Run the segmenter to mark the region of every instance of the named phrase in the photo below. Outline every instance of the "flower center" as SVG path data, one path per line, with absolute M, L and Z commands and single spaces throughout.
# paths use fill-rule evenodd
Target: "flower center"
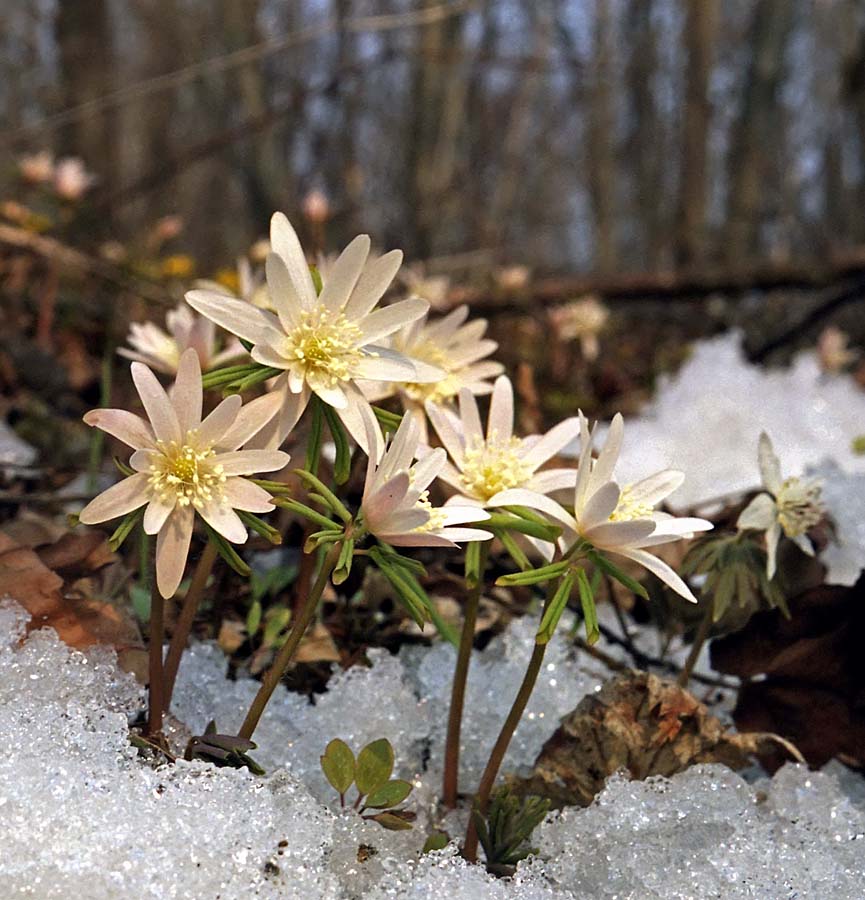
M 632 497 L 632 485 L 626 485 L 621 491 L 617 505 L 608 520 L 615 522 L 629 521 L 641 519 L 651 519 L 655 510 L 650 504 L 636 500 Z
M 795 537 L 803 534 L 822 519 L 824 512 L 821 500 L 821 485 L 814 481 L 804 481 L 796 477 L 790 477 L 783 482 L 776 498 L 778 513 L 778 521 L 787 537 Z
M 282 352 L 286 358 L 299 364 L 307 378 L 311 377 L 333 387 L 337 382 L 350 380 L 354 365 L 362 358 L 362 352 L 357 348 L 363 337 L 359 326 L 341 313 L 335 313 L 322 305 L 315 309 L 304 311 L 299 324 L 287 335 Z
M 446 515 L 442 509 L 433 507 L 429 499 L 429 493 L 426 489 L 421 494 L 415 504 L 415 508 L 420 508 L 426 511 L 429 515 L 429 519 L 422 525 L 411 530 L 416 533 L 428 533 L 439 529 L 445 526 L 446 522 Z
M 424 341 L 404 350 L 406 355 L 442 369 L 448 373 L 441 381 L 432 383 L 404 383 L 401 388 L 413 400 L 421 404 L 427 400 L 435 403 L 442 403 L 456 396 L 462 384 L 453 369 L 454 365 L 449 356 L 434 341 Z
M 487 441 L 477 441 L 465 451 L 461 475 L 461 481 L 470 495 L 485 501 L 501 491 L 520 486 L 528 480 L 534 470 L 531 464 L 524 462 L 519 452 L 523 443 L 520 438 L 513 437 L 505 441 L 500 441 L 495 434 Z
M 198 508 L 210 502 L 221 498 L 226 477 L 221 464 L 214 464 L 215 451 L 208 447 L 203 449 L 197 448 L 194 443 L 157 442 L 158 458 L 150 467 L 148 483 L 156 496 L 165 503 Z M 195 435 L 192 431 L 187 437 L 187 441 Z

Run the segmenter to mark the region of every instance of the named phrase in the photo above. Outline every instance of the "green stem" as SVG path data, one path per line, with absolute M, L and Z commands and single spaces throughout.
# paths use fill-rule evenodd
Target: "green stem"
M 452 809 L 457 805 L 461 730 L 467 680 L 475 632 L 479 604 L 484 584 L 483 577 L 489 554 L 489 542 L 480 542 L 478 550 L 478 566 L 476 575 L 469 587 L 453 680 L 444 757 L 444 767 L 442 797 L 444 805 Z
M 180 612 L 165 661 L 163 675 L 164 691 L 163 710 L 169 712 L 175 682 L 181 659 L 191 630 L 195 615 L 218 554 L 217 547 L 213 541 L 208 541 L 198 562 Z
M 98 486 L 98 480 L 103 454 L 106 433 L 98 429 L 93 429 L 90 438 L 89 456 L 86 489 L 87 493 L 95 493 Z M 104 409 L 110 403 L 112 388 L 114 344 L 110 341 L 106 346 L 101 366 L 99 407 Z
M 319 571 L 318 576 L 302 608 L 294 619 L 289 635 L 280 650 L 273 664 L 264 677 L 260 688 L 249 709 L 238 736 L 250 740 L 267 704 L 293 657 L 308 627 L 313 619 L 322 595 L 332 572 L 338 562 L 342 544 L 339 542 L 332 545 Z
M 677 680 L 680 687 L 687 687 L 694 667 L 700 654 L 702 648 L 709 634 L 712 625 L 713 613 L 713 603 L 706 603 L 706 611 L 701 621 L 696 634 L 689 654 Z
M 149 677 L 148 736 L 153 737 L 161 734 L 164 703 L 163 698 L 163 645 L 164 623 L 164 600 L 156 584 L 155 572 L 152 583 L 149 631 Z

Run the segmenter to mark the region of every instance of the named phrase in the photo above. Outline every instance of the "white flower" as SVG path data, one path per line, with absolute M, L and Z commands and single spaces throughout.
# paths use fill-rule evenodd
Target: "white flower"
M 814 547 L 805 533 L 823 518 L 824 508 L 821 502 L 821 483 L 817 480 L 807 480 L 795 477 L 782 479 L 779 460 L 767 434 L 762 432 L 758 444 L 758 458 L 763 485 L 769 493 L 759 493 L 741 513 L 737 521 L 737 528 L 741 530 L 758 530 L 766 532 L 767 561 L 767 574 L 770 579 L 774 576 L 777 566 L 777 548 L 782 532 L 807 554 L 814 556 Z
M 87 171 L 83 161 L 76 157 L 67 157 L 58 161 L 53 171 L 54 190 L 61 199 L 72 201 L 77 201 L 90 189 L 97 180 L 95 175 Z
M 375 418 L 370 405 L 356 384 L 357 380 L 392 381 L 420 380 L 413 362 L 378 342 L 425 313 L 429 304 L 418 299 L 405 300 L 384 308 L 374 309 L 401 266 L 402 251 L 393 251 L 369 262 L 370 240 L 366 234 L 358 237 L 342 252 L 318 294 L 297 235 L 285 216 L 277 212 L 271 220 L 271 252 L 267 257 L 266 272 L 269 295 L 277 315 L 215 293 L 196 290 L 185 295 L 191 306 L 223 327 L 254 344 L 251 355 L 258 362 L 284 371 L 273 388 L 283 397 L 283 409 L 257 440 L 278 447 L 299 419 L 313 392 L 324 402 L 334 407 L 349 432 L 365 451 L 377 454 L 381 448 L 367 448 L 367 425 Z
M 442 310 L 448 306 L 448 293 L 450 286 L 450 278 L 445 275 L 431 275 L 425 274 L 423 263 L 416 263 L 405 268 L 402 272 L 400 278 L 411 296 L 416 296 L 428 301 L 433 309 Z
M 47 182 L 53 180 L 55 168 L 53 154 L 49 151 L 43 150 L 32 154 L 22 156 L 18 160 L 19 173 L 25 180 L 34 184 Z
M 289 455 L 281 451 L 239 450 L 273 414 L 273 402 L 268 394 L 241 408 L 242 401 L 238 395 L 229 396 L 202 420 L 202 392 L 201 373 L 197 355 L 191 348 L 183 354 L 170 398 L 153 373 L 142 363 L 132 362 L 131 373 L 149 421 L 122 409 L 91 410 L 83 419 L 127 444 L 134 450 L 129 464 L 136 472 L 99 495 L 80 512 L 81 523 L 94 524 L 125 515 L 147 504 L 142 523 L 146 534 L 157 534 L 156 557 L 157 586 L 164 597 L 173 596 L 183 575 L 196 512 L 217 532 L 233 543 L 245 543 L 248 531 L 235 510 L 259 513 L 272 510 L 271 494 L 241 476 L 281 469 L 289 462 Z
M 549 315 L 554 328 L 562 341 L 579 340 L 581 347 L 581 351 L 586 360 L 593 361 L 597 358 L 599 351 L 598 336 L 605 326 L 609 316 L 608 309 L 596 298 L 592 296 L 551 309 Z
M 377 463 L 374 457 L 369 458 L 361 508 L 364 524 L 371 534 L 394 546 L 443 546 L 454 547 L 461 542 L 492 539 L 491 533 L 484 530 L 460 527 L 466 523 L 474 523 L 488 519 L 490 515 L 476 506 L 449 504 L 443 507 L 433 507 L 428 498 L 428 488 L 446 463 L 446 452 L 440 448 L 431 452 L 418 462 L 413 463 L 418 453 L 419 429 L 416 420 L 405 415 L 390 445 Z M 371 446 L 377 442 L 371 434 L 368 439 Z
M 646 551 L 646 547 L 668 543 L 714 527 L 710 522 L 697 518 L 677 518 L 655 510 L 656 506 L 681 484 L 684 476 L 676 470 L 665 470 L 632 485 L 620 487 L 613 477 L 623 438 L 623 419 L 618 413 L 612 421 L 606 443 L 594 460 L 592 450 L 595 428 L 590 432 L 586 418 L 580 413 L 581 450 L 576 475 L 573 516 L 551 499 L 526 490 L 509 489 L 493 497 L 489 504 L 498 506 L 523 505 L 540 510 L 565 527 L 566 532 L 560 540 L 564 548 L 579 536 L 599 550 L 628 558 L 645 567 L 687 600 L 696 602 L 696 598 L 681 578 L 664 562 Z
M 492 497 L 507 489 L 523 489 L 534 494 L 545 494 L 573 485 L 575 469 L 538 470 L 575 437 L 580 428 L 576 416 L 561 422 L 543 436 L 537 435 L 521 438 L 513 434 L 514 409 L 512 384 L 506 376 L 499 376 L 494 385 L 485 433 L 482 428 L 477 403 L 471 391 L 463 387 L 459 396 L 459 418 L 450 410 L 431 403 L 426 404 L 427 413 L 452 462 L 445 465 L 440 477 L 463 496 L 480 505 L 486 505 Z
M 232 338 L 221 352 L 217 348 L 216 328 L 213 322 L 201 316 L 197 316 L 183 303 L 166 314 L 167 333 L 153 323 L 132 323 L 127 340 L 133 350 L 123 348 L 117 351 L 121 356 L 144 363 L 154 369 L 167 374 L 176 374 L 181 356 L 188 349 L 194 349 L 198 356 L 201 368 L 205 370 L 218 366 L 245 353 L 241 343 Z
M 376 401 L 398 394 L 401 398 L 404 409 L 415 417 L 421 427 L 422 440 L 426 438 L 426 418 L 423 405 L 427 401 L 437 406 L 451 404 L 464 387 L 477 396 L 492 392 L 492 386 L 486 379 L 500 375 L 504 367 L 499 363 L 483 359 L 495 351 L 498 345 L 495 341 L 483 337 L 487 324 L 486 320 L 480 319 L 465 323 L 470 309 L 464 304 L 437 321 L 429 322 L 426 315 L 404 327 L 390 338 L 390 347 L 412 359 L 419 371 L 428 372 L 431 379 L 436 379 L 436 370 L 445 373 L 443 378 L 426 382 L 393 382 L 388 384 L 368 383 L 363 386 L 365 395 L 371 400 Z

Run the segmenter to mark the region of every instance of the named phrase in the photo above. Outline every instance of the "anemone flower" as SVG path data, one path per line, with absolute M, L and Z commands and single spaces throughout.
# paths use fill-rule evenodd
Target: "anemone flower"
M 483 337 L 487 326 L 486 320 L 478 319 L 465 323 L 470 309 L 464 304 L 437 321 L 429 322 L 426 315 L 400 329 L 390 339 L 390 347 L 412 359 L 419 371 L 430 371 L 430 377 L 436 379 L 436 370 L 442 371 L 443 377 L 426 382 L 365 383 L 362 387 L 369 400 L 377 401 L 396 395 L 400 397 L 403 408 L 415 418 L 420 427 L 421 440 L 427 440 L 426 417 L 424 405 L 427 401 L 435 406 L 450 406 L 464 387 L 475 395 L 490 394 L 493 385 L 487 380 L 503 373 L 503 364 L 485 359 L 499 347 L 495 341 Z
M 480 529 L 459 527 L 467 523 L 475 523 L 488 519 L 490 514 L 474 505 L 449 504 L 442 507 L 433 507 L 428 498 L 428 488 L 446 463 L 445 450 L 435 449 L 416 463 L 420 436 L 418 423 L 411 416 L 404 416 L 391 444 L 386 448 L 378 462 L 373 457 L 369 458 L 361 507 L 363 522 L 371 534 L 389 544 L 400 546 L 439 546 L 456 547 L 459 543 L 491 539 L 491 533 Z M 368 439 L 371 446 L 378 442 L 373 434 Z
M 127 340 L 132 349 L 122 348 L 118 351 L 119 355 L 144 363 L 153 369 L 168 374 L 176 375 L 181 356 L 189 348 L 194 349 L 198 355 L 200 366 L 205 370 L 221 365 L 245 353 L 241 344 L 233 337 L 223 349 L 219 351 L 215 324 L 207 318 L 195 315 L 187 306 L 181 303 L 177 308 L 166 314 L 167 333 L 153 323 L 132 323 Z
M 793 477 L 782 479 L 779 460 L 775 453 L 770 438 L 762 431 L 758 445 L 758 460 L 765 492 L 756 495 L 739 516 L 736 527 L 740 530 L 757 530 L 765 532 L 767 552 L 767 577 L 772 579 L 777 569 L 777 548 L 782 533 L 796 544 L 804 553 L 814 556 L 814 548 L 806 532 L 823 518 L 825 511 L 820 498 L 822 489 L 819 480 L 809 480 Z
M 268 292 L 276 314 L 210 291 L 194 290 L 185 295 L 189 305 L 229 331 L 252 343 L 251 357 L 259 363 L 283 371 L 273 387 L 284 400 L 280 412 L 255 441 L 270 446 L 279 446 L 301 416 L 313 393 L 334 408 L 352 436 L 365 451 L 377 456 L 382 447 L 367 447 L 367 427 L 374 419 L 372 408 L 357 385 L 357 380 L 386 381 L 423 380 L 412 361 L 379 342 L 426 312 L 429 304 L 419 299 L 408 299 L 383 308 L 375 308 L 396 274 L 402 259 L 402 251 L 392 251 L 370 262 L 370 238 L 364 234 L 354 239 L 338 258 L 318 293 L 297 235 L 285 216 L 276 212 L 271 221 L 271 252 L 265 261 Z
M 491 506 L 522 505 L 542 511 L 564 527 L 565 533 L 561 539 L 563 546 L 580 537 L 598 550 L 628 558 L 652 572 L 676 592 L 691 602 L 697 602 L 692 592 L 671 567 L 644 548 L 671 542 L 714 527 L 707 520 L 696 518 L 676 518 L 654 508 L 683 482 L 683 473 L 673 470 L 664 470 L 632 485 L 620 487 L 613 477 L 623 438 L 623 419 L 618 413 L 612 421 L 606 441 L 597 458 L 593 460 L 592 449 L 595 430 L 590 431 L 585 417 L 579 413 L 581 448 L 574 489 L 574 512 L 573 516 L 552 499 L 527 490 L 509 489 L 491 497 Z
M 146 505 L 142 523 L 146 534 L 156 534 L 156 582 L 162 597 L 174 595 L 184 572 L 196 511 L 209 526 L 232 543 L 245 543 L 248 534 L 236 510 L 261 513 L 274 509 L 269 493 L 243 476 L 279 470 L 289 462 L 289 455 L 281 451 L 239 450 L 273 414 L 273 400 L 267 395 L 243 407 L 239 395 L 229 396 L 202 420 L 202 387 L 200 366 L 196 352 L 190 348 L 181 357 L 176 380 L 170 397 L 149 368 L 138 362 L 131 363 L 131 375 L 149 421 L 123 409 L 98 409 L 85 414 L 85 422 L 118 438 L 134 450 L 129 464 L 136 472 L 97 496 L 81 511 L 80 522 L 92 525 L 127 514 Z

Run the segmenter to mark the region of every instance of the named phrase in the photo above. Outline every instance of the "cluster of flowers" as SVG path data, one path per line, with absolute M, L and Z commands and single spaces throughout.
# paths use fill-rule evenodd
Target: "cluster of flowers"
M 594 458 L 595 433 L 581 413 L 562 422 L 543 435 L 514 435 L 513 389 L 500 364 L 487 359 L 498 345 L 485 337 L 485 320 L 467 321 L 468 308 L 460 307 L 436 321 L 428 321 L 429 303 L 414 297 L 379 306 L 402 262 L 400 250 L 371 257 L 369 237 L 357 236 L 322 276 L 309 265 L 294 228 L 280 212 L 271 222 L 271 250 L 266 259 L 266 304 L 229 296 L 214 287 L 199 287 L 185 295 L 189 306 L 205 318 L 198 320 L 186 306 L 169 315 L 170 336 L 150 324 L 133 329 L 132 376 L 149 421 L 121 409 L 89 412 L 85 421 L 119 438 L 133 449 L 128 477 L 86 505 L 79 519 L 90 525 L 143 508 L 144 531 L 157 535 L 157 579 L 163 597 L 175 593 L 183 573 L 195 514 L 229 542 L 242 543 L 248 534 L 238 511 L 257 513 L 272 509 L 272 495 L 248 476 L 282 469 L 290 459 L 280 448 L 314 396 L 330 407 L 369 459 L 360 517 L 367 531 L 388 544 L 442 546 L 490 539 L 491 531 L 466 526 L 485 522 L 495 508 L 517 506 L 537 510 L 562 529 L 561 550 L 580 540 L 643 565 L 689 601 L 696 598 L 675 572 L 647 549 L 712 527 L 703 519 L 677 519 L 655 509 L 682 481 L 682 474 L 668 469 L 633 485 L 619 485 L 613 473 L 624 433 L 621 415 L 614 418 L 602 450 Z M 238 395 L 230 395 L 202 419 L 202 365 L 207 369 L 240 354 L 244 348 L 267 377 L 268 392 L 244 405 Z M 371 402 L 398 396 L 406 413 L 388 448 Z M 577 468 L 544 468 L 546 464 L 579 435 L 582 451 Z M 428 488 L 439 478 L 454 494 L 441 508 L 431 505 Z M 482 425 L 475 396 L 492 394 L 487 425 Z M 217 351 L 214 323 L 239 339 Z M 167 393 L 150 369 L 177 373 L 173 387 Z M 555 546 L 529 537 L 544 556 L 551 559 Z M 569 489 L 574 500 L 568 509 L 552 497 Z M 444 447 L 429 447 L 429 422 Z

